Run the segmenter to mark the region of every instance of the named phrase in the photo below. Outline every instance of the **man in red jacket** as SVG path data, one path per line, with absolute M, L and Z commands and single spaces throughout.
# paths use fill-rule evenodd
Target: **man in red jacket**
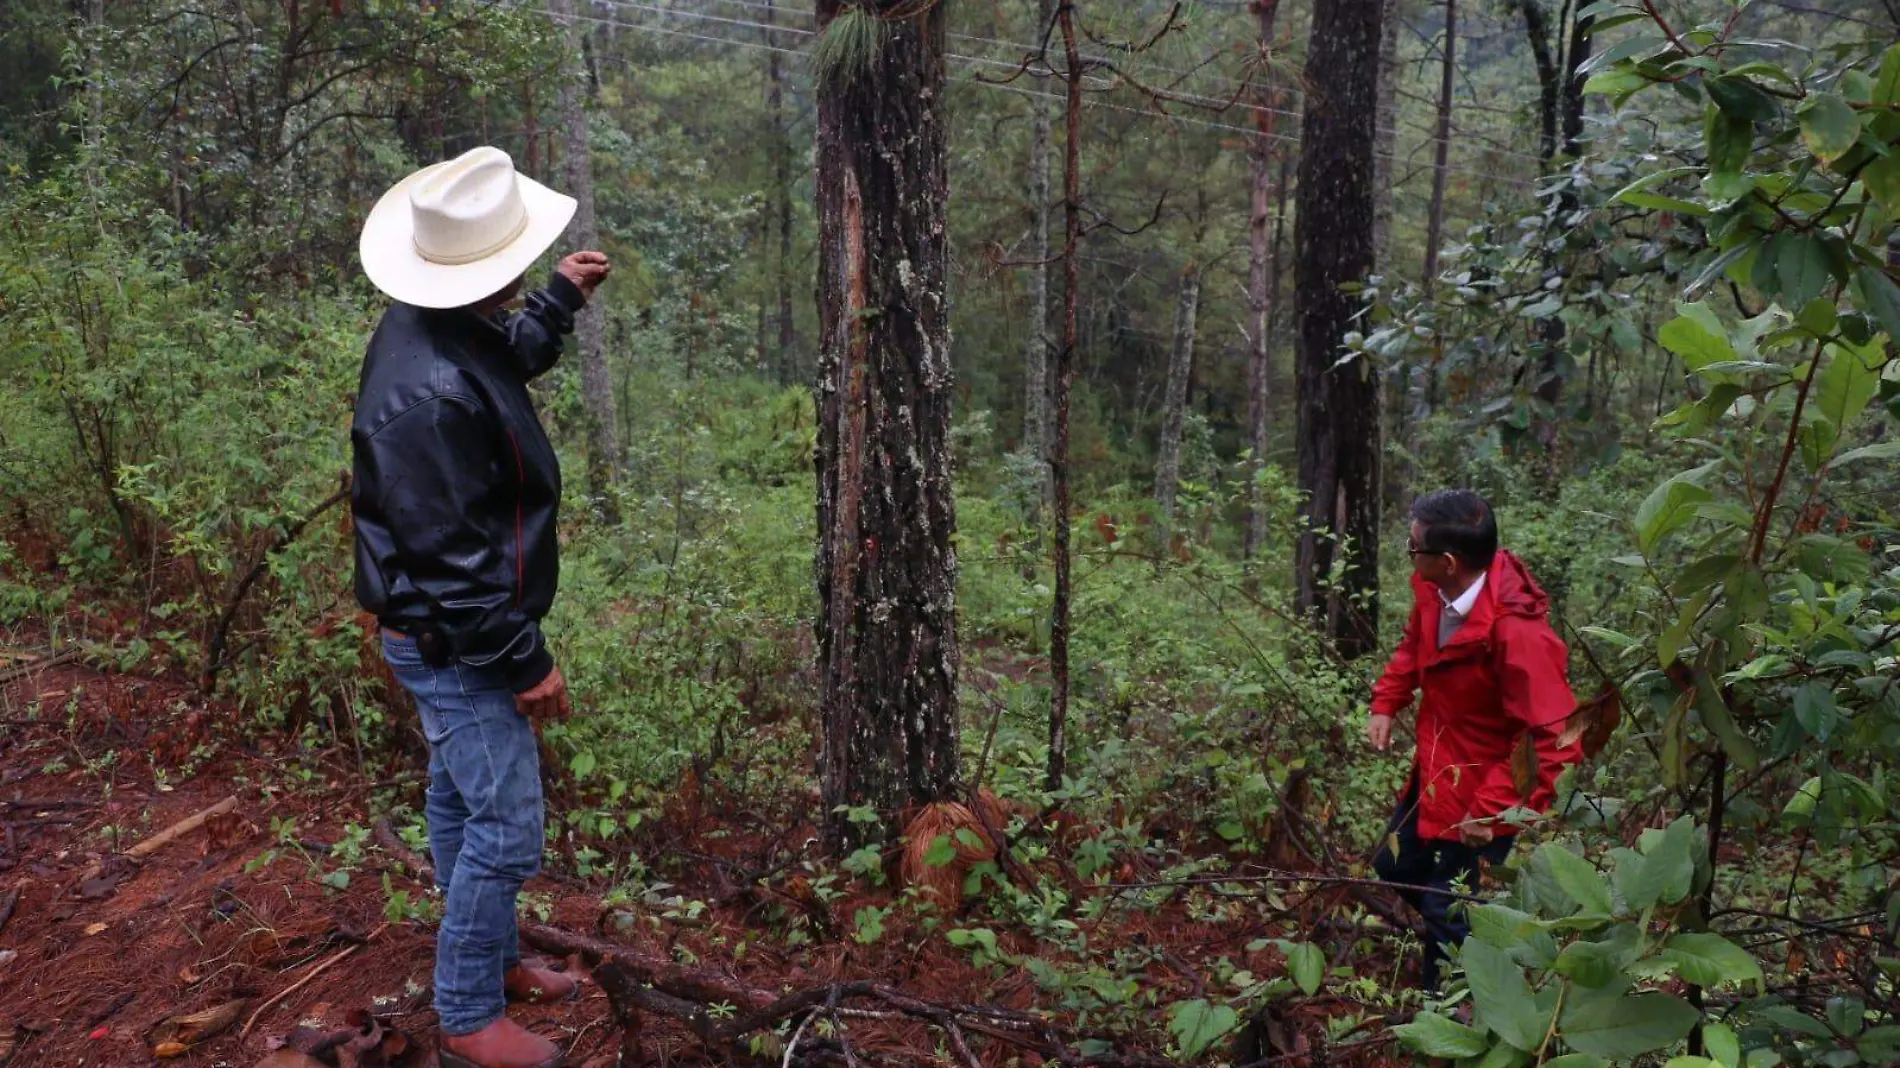
M 1481 862 L 1499 862 L 1509 854 L 1514 827 L 1498 818 L 1510 808 L 1548 809 L 1555 798 L 1555 780 L 1561 767 L 1580 758 L 1580 744 L 1562 745 L 1560 734 L 1576 703 L 1567 681 L 1568 652 L 1547 621 L 1548 599 L 1516 556 L 1499 550 L 1496 520 L 1486 500 L 1470 490 L 1446 490 L 1416 500 L 1407 550 L 1414 568 L 1414 604 L 1400 644 L 1374 690 L 1368 734 L 1371 746 L 1383 752 L 1390 744 L 1394 719 L 1422 693 L 1417 715 L 1415 768 L 1373 865 L 1381 878 L 1395 884 L 1426 921 L 1427 937 L 1423 974 L 1426 987 L 1436 987 L 1448 946 L 1462 942 L 1470 929 L 1447 892 L 1456 884 L 1476 888 Z M 1512 771 L 1512 754 L 1528 731 L 1537 753 L 1536 783 L 1528 796 L 1521 794 Z

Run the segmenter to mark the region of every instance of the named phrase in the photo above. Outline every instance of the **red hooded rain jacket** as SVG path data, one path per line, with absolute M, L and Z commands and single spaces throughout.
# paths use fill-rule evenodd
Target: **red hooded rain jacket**
M 1581 758 L 1581 742 L 1560 745 L 1560 736 L 1577 703 L 1567 681 L 1568 651 L 1547 620 L 1548 598 L 1515 555 L 1500 550 L 1469 616 L 1443 649 L 1438 647 L 1438 626 L 1443 603 L 1435 587 L 1413 576 L 1414 603 L 1402 640 L 1373 691 L 1372 713 L 1398 716 L 1422 690 L 1416 725 L 1417 747 L 1415 773 L 1419 787 L 1418 832 L 1426 839 L 1457 839 L 1456 827 L 1467 820 L 1489 818 L 1520 805 L 1540 812 L 1555 800 L 1555 780 L 1562 766 Z M 1526 729 L 1532 733 L 1539 762 L 1532 796 L 1520 796 L 1511 768 L 1512 755 Z

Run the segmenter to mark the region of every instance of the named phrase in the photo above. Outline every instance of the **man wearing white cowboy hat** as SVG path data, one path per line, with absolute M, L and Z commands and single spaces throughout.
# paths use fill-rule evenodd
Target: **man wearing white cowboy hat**
M 414 696 L 430 751 L 426 813 L 437 882 L 446 897 L 433 978 L 444 1068 L 552 1068 L 562 1062 L 559 1047 L 506 1018 L 506 1000 L 549 1002 L 574 994 L 573 978 L 521 963 L 515 909 L 520 887 L 539 870 L 545 831 L 534 722 L 568 714 L 567 690 L 538 625 L 556 594 L 560 467 L 528 394 L 527 382 L 553 367 L 576 314 L 611 270 L 604 254 L 583 250 L 561 260 L 547 288 L 529 295 L 521 312 L 503 310 L 521 289 L 524 272 L 562 235 L 576 202 L 516 173 L 510 157 L 495 148 L 479 148 L 401 180 L 372 210 L 361 234 L 360 253 L 369 280 L 396 302 L 384 315 L 368 347 L 352 427 L 357 598 L 381 622 L 385 657 L 398 681 Z

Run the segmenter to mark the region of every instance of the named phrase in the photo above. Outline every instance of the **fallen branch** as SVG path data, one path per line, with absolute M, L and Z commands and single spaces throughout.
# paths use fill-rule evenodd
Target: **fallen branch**
M 200 828 L 212 818 L 232 811 L 236 808 L 238 799 L 233 795 L 195 814 L 177 822 L 133 846 L 123 854 L 127 858 L 139 860 L 151 855 L 177 839 Z M 102 860 L 89 867 L 81 876 L 78 882 L 83 883 L 97 877 L 103 872 L 106 863 Z
M 435 885 L 433 866 L 403 842 L 393 829 L 387 818 L 377 819 L 373 827 L 372 835 L 375 842 L 404 872 L 417 881 L 429 885 Z
M 0 684 L 5 684 L 77 658 L 82 652 L 77 648 L 70 648 L 51 656 L 28 661 L 0 670 Z
M 240 1039 L 247 1036 L 264 1013 L 309 983 L 326 970 L 352 955 L 383 932 L 390 924 L 384 923 L 371 932 L 362 942 L 350 946 L 332 955 L 311 968 L 303 977 L 288 987 L 264 1001 L 247 1020 L 239 1032 Z

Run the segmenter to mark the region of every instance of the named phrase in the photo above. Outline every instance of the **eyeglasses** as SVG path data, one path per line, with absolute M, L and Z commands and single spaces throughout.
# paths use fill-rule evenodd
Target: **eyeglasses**
M 1415 557 L 1419 555 L 1426 555 L 1430 556 L 1443 555 L 1451 555 L 1447 552 L 1438 550 L 1430 550 L 1419 547 L 1414 541 L 1408 538 L 1406 549 L 1408 556 Z

